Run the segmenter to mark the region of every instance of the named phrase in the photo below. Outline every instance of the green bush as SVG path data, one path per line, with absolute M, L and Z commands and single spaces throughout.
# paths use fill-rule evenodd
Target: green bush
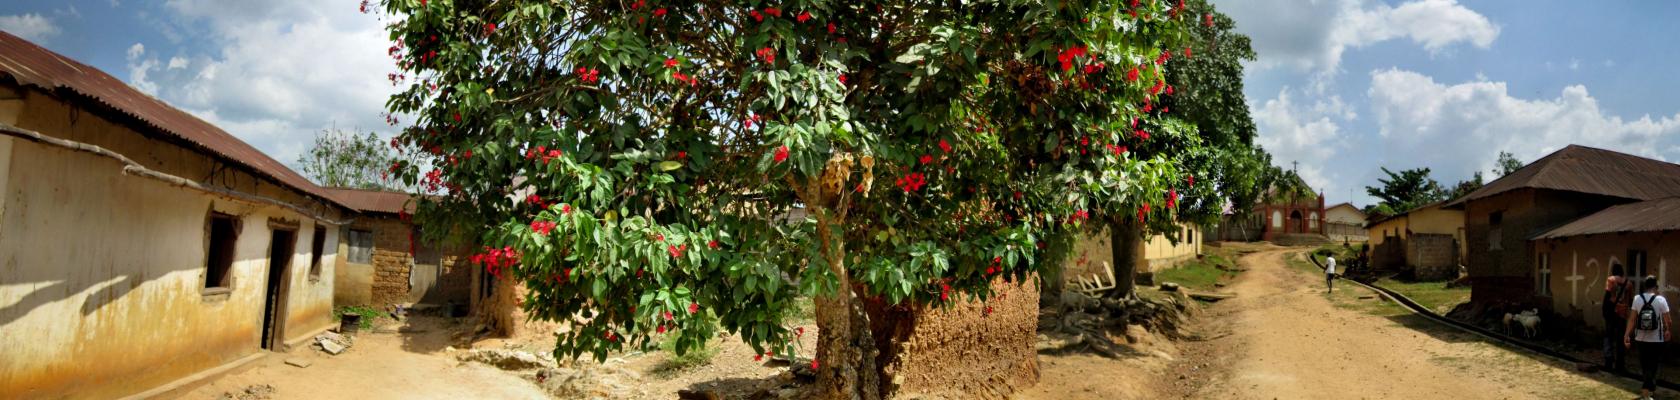
M 334 309 L 334 320 L 342 320 L 343 315 L 353 313 L 361 316 L 358 326 L 358 330 L 367 330 L 372 329 L 374 323 L 377 319 L 385 314 L 385 312 L 376 308 L 365 306 L 341 306 Z
M 676 371 L 710 364 L 712 360 L 719 352 L 719 346 L 710 345 L 689 347 L 682 354 L 678 354 L 677 347 L 681 335 L 674 331 L 664 335 L 659 344 L 659 349 L 671 355 L 654 369 L 658 371 Z

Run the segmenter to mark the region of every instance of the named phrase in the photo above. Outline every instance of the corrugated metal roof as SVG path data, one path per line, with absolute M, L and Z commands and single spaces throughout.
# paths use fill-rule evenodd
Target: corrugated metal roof
M 1537 240 L 1606 233 L 1637 232 L 1650 232 L 1680 230 L 1680 197 L 1666 198 L 1614 206 L 1579 219 L 1531 238 Z
M 1648 200 L 1669 197 L 1680 196 L 1680 165 L 1607 150 L 1576 145 L 1571 145 L 1544 157 L 1512 173 L 1498 179 L 1467 195 L 1449 202 L 1446 207 L 1455 208 L 1468 201 L 1484 198 L 1522 188 L 1549 189 L 1610 196 L 1638 200 Z
M 376 190 L 370 190 L 347 188 L 330 188 L 324 188 L 345 206 L 362 212 L 376 212 L 396 214 L 402 211 L 412 213 L 416 208 L 408 201 L 414 196 L 407 193 Z
M 59 95 L 72 94 L 111 108 L 120 113 L 136 119 L 142 124 L 195 145 L 198 149 L 248 168 L 254 173 L 274 180 L 281 184 L 330 201 L 338 202 L 322 188 L 255 148 L 213 125 L 141 92 L 104 72 L 51 51 L 6 32 L 0 31 L 0 76 L 9 76 L 24 85 L 36 86 Z

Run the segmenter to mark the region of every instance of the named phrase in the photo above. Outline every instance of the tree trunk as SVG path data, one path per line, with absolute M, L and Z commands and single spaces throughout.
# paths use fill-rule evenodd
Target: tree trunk
M 1065 288 L 1065 282 L 1063 274 L 1065 269 L 1064 262 L 1051 265 L 1045 265 L 1040 271 L 1041 282 L 1040 287 L 1040 307 L 1059 307 L 1062 303 L 1061 295 Z
M 1110 221 L 1109 225 L 1112 259 L 1112 270 L 1116 283 L 1115 288 L 1107 293 L 1108 297 L 1121 298 L 1132 296 L 1137 268 L 1145 263 L 1145 240 L 1143 234 L 1143 225 L 1135 220 L 1119 217 Z
M 833 234 L 832 224 L 838 222 L 825 210 L 818 210 L 816 214 L 819 238 L 827 267 L 837 276 L 838 290 L 832 295 L 815 298 L 816 320 L 819 330 L 816 359 L 819 393 L 826 398 L 840 400 L 876 400 L 881 398 L 882 391 L 880 366 L 876 362 L 878 350 L 870 328 L 869 318 L 860 301 L 853 292 L 852 285 L 844 265 L 845 253 L 843 239 Z

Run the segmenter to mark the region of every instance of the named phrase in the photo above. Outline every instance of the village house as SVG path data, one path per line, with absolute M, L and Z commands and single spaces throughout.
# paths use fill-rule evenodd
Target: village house
M 1414 278 L 1428 280 L 1455 278 L 1464 253 L 1464 211 L 1443 208 L 1444 202 L 1437 202 L 1409 210 L 1400 214 L 1382 217 L 1370 222 L 1367 227 L 1372 268 L 1396 270 L 1412 274 Z
M 1191 260 L 1202 254 L 1204 238 L 1200 226 L 1189 223 L 1180 223 L 1174 239 L 1162 234 L 1152 235 L 1144 245 L 1144 261 L 1134 270 L 1138 275 L 1147 276 L 1164 269 L 1172 268 Z M 1110 235 L 1106 231 L 1099 234 L 1083 236 L 1075 242 L 1073 252 L 1065 263 L 1063 275 L 1064 280 L 1071 281 L 1078 278 L 1091 279 L 1095 276 L 1102 275 L 1104 280 L 1108 280 L 1106 272 L 1112 266 L 1113 254 Z
M 330 193 L 219 128 L 134 89 L 102 71 L 47 50 L 8 33 L 0 32 L 0 241 L 0 354 L 0 398 L 112 398 L 153 395 L 195 378 L 224 371 L 262 356 L 266 349 L 286 349 L 336 325 L 332 314 L 340 227 L 355 217 Z
M 360 217 L 341 228 L 342 241 L 338 250 L 343 260 L 335 275 L 334 299 L 337 305 L 359 305 L 381 307 L 416 304 L 446 306 L 463 314 L 468 309 L 472 280 L 464 249 L 450 249 L 421 240 L 421 229 L 408 217 L 414 210 L 411 194 L 399 192 L 341 188 L 327 188 L 329 192 L 346 205 L 360 213 Z
M 1536 274 L 1551 267 L 1534 259 L 1538 253 L 1529 240 L 1570 222 L 1617 205 L 1676 196 L 1680 196 L 1680 165 L 1584 146 L 1572 145 L 1548 155 L 1465 196 L 1447 203 L 1443 208 L 1463 210 L 1465 221 L 1466 263 L 1472 284 L 1472 302 L 1547 302 L 1547 280 L 1537 279 Z
M 1365 228 L 1367 217 L 1363 211 L 1347 202 L 1343 202 L 1325 209 L 1324 215 L 1325 233 L 1332 241 L 1364 241 L 1369 240 Z
M 1322 194 L 1306 193 L 1295 194 L 1283 193 L 1274 186 L 1268 189 L 1260 202 L 1252 206 L 1251 212 L 1244 217 L 1229 214 L 1221 218 L 1218 232 L 1220 240 L 1231 241 L 1292 241 L 1310 237 L 1315 239 L 1307 242 L 1323 242 L 1326 234 L 1324 199 Z M 1300 187 L 1305 187 L 1305 182 L 1299 182 Z
M 1610 207 L 1543 233 L 1534 238 L 1532 256 L 1536 263 L 1535 278 L 1536 298 L 1555 314 L 1597 330 L 1603 330 L 1600 306 L 1605 280 L 1612 264 L 1622 264 L 1628 276 L 1657 275 L 1663 295 L 1673 298 L 1680 289 L 1675 284 L 1680 278 L 1667 274 L 1668 260 L 1673 259 L 1680 275 L 1680 197 L 1671 197 Z

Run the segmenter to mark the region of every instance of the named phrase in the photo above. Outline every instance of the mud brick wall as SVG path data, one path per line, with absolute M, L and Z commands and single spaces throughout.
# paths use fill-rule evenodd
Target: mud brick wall
M 1413 234 L 1406 242 L 1406 251 L 1409 265 L 1413 267 L 1416 278 L 1422 280 L 1438 280 L 1455 278 L 1457 274 L 1457 268 L 1455 263 L 1457 246 L 1452 235 L 1442 234 Z
M 991 285 L 1002 294 L 986 302 L 965 301 L 940 309 L 919 308 L 914 312 L 911 331 L 905 339 L 897 361 L 885 367 L 885 373 L 899 383 L 896 393 L 898 398 L 913 398 L 917 395 L 956 399 L 1003 399 L 1018 390 L 1038 383 L 1039 371 L 1035 349 L 1038 309 L 1038 288 L 1034 282 L 1006 283 L 1000 279 Z
M 371 258 L 374 271 L 372 286 L 372 302 L 379 306 L 409 302 L 410 280 L 409 276 L 413 258 L 410 254 L 410 226 L 397 219 L 381 218 L 372 220 L 366 225 L 357 224 L 356 229 L 371 229 L 374 237 L 374 247 Z

